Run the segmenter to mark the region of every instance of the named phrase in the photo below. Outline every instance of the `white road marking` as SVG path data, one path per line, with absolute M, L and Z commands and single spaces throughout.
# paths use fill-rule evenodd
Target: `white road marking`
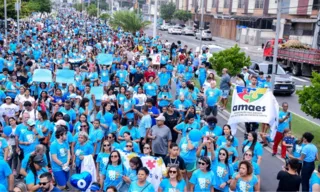
M 310 82 L 308 81 L 294 76 L 290 76 L 294 79 L 302 82 Z

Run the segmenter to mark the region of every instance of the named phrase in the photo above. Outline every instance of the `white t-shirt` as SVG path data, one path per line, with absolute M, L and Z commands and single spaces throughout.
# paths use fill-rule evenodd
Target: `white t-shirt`
M 1 105 L 1 107 L 4 111 L 4 113 L 2 113 L 8 117 L 14 117 L 16 112 L 20 111 L 19 110 L 19 107 L 15 104 L 12 103 L 9 105 L 5 103 Z
M 20 113 L 19 117 L 22 118 L 22 116 L 24 113 L 28 113 L 30 117 L 31 120 L 32 118 L 35 122 L 37 120 L 39 112 L 34 110 L 33 108 L 31 111 L 24 110 Z
M 145 103 L 147 99 L 147 98 L 146 94 L 142 93 L 143 94 L 135 94 L 134 93 L 133 98 L 137 98 L 139 101 L 138 105 L 137 103 L 136 106 L 141 106 L 145 105 Z

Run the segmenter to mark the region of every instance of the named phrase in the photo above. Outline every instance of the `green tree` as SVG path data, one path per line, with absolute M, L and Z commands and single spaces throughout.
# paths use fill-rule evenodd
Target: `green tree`
M 190 19 L 192 19 L 192 15 L 191 12 L 183 10 L 176 10 L 174 13 L 173 17 L 185 22 L 186 22 Z
M 51 0 L 30 0 L 29 2 L 37 3 L 38 5 L 38 10 L 34 10 L 34 11 L 42 13 L 50 13 L 51 11 L 52 5 Z
M 36 6 L 36 4 L 32 2 L 28 2 L 22 1 L 21 9 L 20 14 L 20 18 L 23 18 L 29 15 L 35 10 L 39 9 L 37 4 Z M 15 6 L 16 0 L 7 0 L 7 18 L 17 19 L 17 13 L 15 9 Z M 4 3 L 0 3 L 0 19 L 4 19 Z
M 99 18 L 106 21 L 110 19 L 110 15 L 106 13 L 102 13 L 104 14 L 101 14 Z
M 82 6 L 83 8 L 82 4 L 78 3 L 76 4 L 73 5 L 73 6 L 77 11 L 81 12 L 82 10 Z
M 90 4 L 87 9 L 87 11 L 90 17 L 91 16 L 92 17 L 93 16 L 97 16 L 97 8 L 95 4 Z
M 242 71 L 241 70 L 244 66 L 248 66 L 251 64 L 251 60 L 249 56 L 247 58 L 244 52 L 241 52 L 239 45 L 235 45 L 235 46 L 217 53 L 213 53 L 212 57 L 209 60 L 213 68 L 217 73 L 220 77 L 222 74 L 222 70 L 223 68 L 227 68 L 230 75 L 234 76 Z
M 320 74 L 316 73 L 318 72 L 312 72 L 311 84 L 309 87 L 305 87 L 301 90 L 298 90 L 297 93 L 299 97 L 298 101 L 301 105 L 301 110 L 306 113 L 306 114 L 311 116 L 314 118 L 320 119 Z
M 118 12 L 114 12 L 111 18 L 109 19 L 109 23 L 112 28 L 116 29 L 119 27 L 121 27 L 124 31 L 134 33 L 139 30 L 144 28 L 150 24 L 152 23 L 148 21 L 143 21 L 138 14 L 136 14 L 132 11 L 116 11 Z
M 174 3 L 170 2 L 171 3 L 163 4 L 160 6 L 160 14 L 161 18 L 162 18 L 167 21 L 170 21 L 173 17 L 174 13 L 176 9 L 176 5 Z

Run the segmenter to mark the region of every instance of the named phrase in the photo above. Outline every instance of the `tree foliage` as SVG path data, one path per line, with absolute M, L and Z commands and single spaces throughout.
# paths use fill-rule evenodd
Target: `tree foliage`
M 22 1 L 20 13 L 20 18 L 23 18 L 30 15 L 33 12 L 39 12 L 43 13 L 46 12 L 50 13 L 52 5 L 50 0 L 30 0 L 28 1 Z M 17 13 L 15 9 L 15 6 L 16 0 L 7 0 L 7 18 L 17 19 Z M 0 19 L 4 19 L 4 3 L 0 3 L 0 13 Z
M 176 10 L 174 13 L 173 17 L 185 22 L 186 22 L 190 19 L 192 19 L 192 15 L 191 12 L 183 10 Z
M 124 31 L 134 33 L 139 30 L 144 28 L 152 22 L 147 21 L 143 21 L 140 17 L 140 16 L 136 14 L 132 11 L 116 11 L 118 12 L 114 12 L 112 16 L 109 20 L 109 23 L 112 28 L 116 29 L 119 27 L 121 27 Z
M 235 45 L 235 46 L 217 53 L 213 53 L 212 57 L 209 60 L 213 68 L 217 73 L 220 77 L 222 74 L 222 70 L 223 68 L 227 68 L 230 75 L 234 76 L 242 71 L 241 70 L 244 66 L 248 66 L 251 64 L 251 60 L 249 56 L 247 58 L 244 52 L 241 52 L 239 45 Z
M 72 6 L 78 11 L 81 12 L 83 7 L 81 3 L 77 3 Z
M 171 3 L 163 4 L 160 6 L 160 14 L 161 18 L 162 18 L 167 21 L 170 21 L 172 19 L 176 9 L 176 5 L 174 3 L 170 2 Z
M 95 4 L 90 4 L 87 9 L 87 14 L 88 12 L 89 16 L 93 17 L 91 16 L 97 16 L 97 8 Z
M 106 13 L 102 13 L 104 14 L 101 14 L 99 18 L 103 20 L 105 20 L 105 21 L 110 19 L 110 15 Z
M 297 93 L 299 97 L 298 101 L 301 105 L 301 110 L 306 113 L 306 114 L 311 116 L 314 118 L 320 119 L 320 74 L 316 73 L 318 72 L 313 72 L 312 74 L 311 83 L 312 83 L 309 87 L 305 87 L 301 90 L 298 90 Z

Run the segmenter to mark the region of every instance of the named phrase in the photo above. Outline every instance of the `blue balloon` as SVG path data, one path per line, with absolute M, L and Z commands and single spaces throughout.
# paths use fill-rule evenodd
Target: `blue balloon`
M 188 138 L 189 136 L 189 138 L 192 142 L 196 142 L 200 141 L 201 137 L 202 139 L 202 135 L 200 131 L 201 130 L 196 129 L 192 129 L 189 133 Z
M 92 175 L 88 172 L 83 172 L 79 174 L 73 174 L 70 179 L 70 182 L 72 186 L 81 191 L 86 191 L 87 189 L 90 185 L 92 181 Z
M 139 104 L 139 99 L 137 98 L 135 98 L 135 104 Z
M 8 126 L 6 126 L 5 128 L 4 126 L 3 133 L 7 136 L 9 136 L 12 132 L 12 128 Z

